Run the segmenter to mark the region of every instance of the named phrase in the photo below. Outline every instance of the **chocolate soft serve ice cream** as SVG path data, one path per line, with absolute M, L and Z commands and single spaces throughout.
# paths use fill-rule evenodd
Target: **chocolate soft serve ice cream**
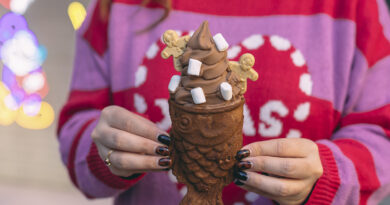
M 238 62 L 231 62 L 227 60 L 226 42 L 220 33 L 213 37 L 210 32 L 206 20 L 193 34 L 184 48 L 178 52 L 182 56 L 174 58 L 180 61 L 181 76 L 173 76 L 168 87 L 170 94 L 169 104 L 172 123 L 171 135 L 172 141 L 170 145 L 171 157 L 173 161 L 172 169 L 179 182 L 186 184 L 188 191 L 180 204 L 185 205 L 208 205 L 223 204 L 221 196 L 223 188 L 233 181 L 233 167 L 236 162 L 235 157 L 236 152 L 242 147 L 243 107 L 245 101 L 243 97 L 243 81 L 246 81 L 246 73 L 250 70 L 253 79 L 257 79 L 257 73 L 247 65 L 244 70 L 244 65 Z M 166 32 L 173 33 L 172 29 Z M 245 55 L 253 57 L 250 53 Z M 183 39 L 189 37 L 184 35 Z
M 177 91 L 170 97 L 178 104 L 188 106 L 196 106 L 193 101 L 190 90 L 194 88 L 201 87 L 206 97 L 206 101 L 202 107 L 209 108 L 223 107 L 229 104 L 238 103 L 241 99 L 243 95 L 240 95 L 239 81 L 234 73 L 228 69 L 229 63 L 227 59 L 227 51 L 218 51 L 208 27 L 208 23 L 204 22 L 201 26 L 192 36 L 188 42 L 184 54 L 180 57 L 180 61 L 183 66 L 181 81 Z M 224 100 L 224 99 L 220 92 L 220 84 L 227 81 L 233 88 L 233 100 L 229 101 Z M 199 76 L 195 76 L 187 74 L 190 59 L 195 59 L 202 62 Z

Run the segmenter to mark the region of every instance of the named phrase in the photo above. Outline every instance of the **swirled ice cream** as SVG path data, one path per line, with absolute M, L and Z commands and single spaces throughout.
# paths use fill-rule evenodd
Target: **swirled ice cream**
M 222 107 L 236 103 L 241 100 L 242 96 L 240 93 L 240 85 L 238 77 L 229 69 L 229 62 L 227 58 L 227 51 L 219 51 L 217 48 L 209 29 L 207 20 L 206 20 L 196 31 L 189 40 L 183 54 L 179 59 L 183 68 L 180 82 L 175 93 L 171 93 L 171 99 L 178 104 L 186 106 L 201 106 L 207 109 L 209 107 L 211 108 Z M 202 88 L 205 98 L 205 103 L 194 103 L 193 95 L 190 91 L 196 88 Z M 189 72 L 190 59 L 199 61 L 201 65 L 197 75 L 194 75 L 193 72 Z M 225 81 L 224 85 L 231 86 L 232 97 L 228 100 L 221 94 L 221 86 Z

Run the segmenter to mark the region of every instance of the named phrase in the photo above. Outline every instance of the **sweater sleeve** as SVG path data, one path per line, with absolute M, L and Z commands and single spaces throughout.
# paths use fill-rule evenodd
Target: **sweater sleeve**
M 357 4 L 356 29 L 356 48 L 350 76 L 348 92 L 343 109 L 339 128 L 332 136 L 331 140 L 321 140 L 317 142 L 324 170 L 324 174 L 317 182 L 307 204 L 377 204 L 385 197 L 390 194 L 390 108 L 390 40 L 390 20 L 387 8 L 384 0 L 362 0 Z
M 91 138 L 91 132 L 95 127 L 99 118 L 101 110 L 105 107 L 111 105 L 110 98 L 111 94 L 110 90 L 109 71 L 107 65 L 107 22 L 101 21 L 98 15 L 98 1 L 93 1 L 89 9 L 87 17 L 82 26 L 77 32 L 76 37 L 76 52 L 74 62 L 74 67 L 69 97 L 61 112 L 57 131 L 62 161 L 66 165 L 70 177 L 74 185 L 85 195 L 89 198 L 114 196 L 120 192 L 129 188 L 135 184 L 142 176 L 137 177 L 130 179 L 123 179 L 112 174 L 98 155 L 97 149 Z

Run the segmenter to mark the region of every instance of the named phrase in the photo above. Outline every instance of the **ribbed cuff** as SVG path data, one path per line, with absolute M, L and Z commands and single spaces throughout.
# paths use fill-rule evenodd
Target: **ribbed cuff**
M 326 146 L 321 144 L 317 144 L 319 149 L 319 152 L 323 168 L 323 174 L 318 180 L 310 196 L 309 200 L 305 204 L 309 205 L 310 204 L 316 204 L 314 205 L 322 204 L 326 205 L 331 204 L 340 185 L 340 181 L 336 162 L 333 155 L 332 151 Z
M 142 179 L 145 174 L 136 174 L 131 176 L 127 178 L 123 178 L 115 175 L 110 172 L 109 168 L 108 168 L 100 157 L 96 146 L 94 143 L 92 143 L 90 149 L 87 159 L 88 166 L 91 171 L 95 176 L 97 178 L 107 185 L 113 188 L 118 189 L 127 189 L 131 187 L 137 183 L 140 179 Z

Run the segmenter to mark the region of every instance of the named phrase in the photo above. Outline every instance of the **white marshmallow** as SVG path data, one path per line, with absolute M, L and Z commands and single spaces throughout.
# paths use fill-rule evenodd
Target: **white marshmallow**
M 187 72 L 188 75 L 199 76 L 200 74 L 200 73 L 202 62 L 195 59 L 190 58 Z
M 223 97 L 226 101 L 231 100 L 232 96 L 232 87 L 229 83 L 225 82 L 224 82 L 220 84 L 220 90 Z
M 214 36 L 213 38 L 218 50 L 220 51 L 224 51 L 228 49 L 229 45 L 222 35 L 223 34 L 219 33 L 215 35 Z
M 191 89 L 191 93 L 193 100 L 195 104 L 201 104 L 206 102 L 206 99 L 202 88 L 200 87 L 195 88 Z
M 181 76 L 177 75 L 173 75 L 171 78 L 170 83 L 169 81 L 168 89 L 171 93 L 175 93 L 179 85 L 181 78 Z

